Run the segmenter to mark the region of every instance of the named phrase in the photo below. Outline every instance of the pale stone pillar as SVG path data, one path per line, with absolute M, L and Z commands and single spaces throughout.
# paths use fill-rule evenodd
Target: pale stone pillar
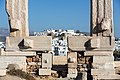
M 22 37 L 29 36 L 28 23 L 28 0 L 6 0 L 6 11 L 8 15 L 10 28 L 10 36 L 12 36 L 17 37 L 15 36 Z
M 115 36 L 113 35 L 114 33 L 112 21 L 113 20 L 112 15 L 112 0 L 91 0 L 91 36 L 106 36 L 104 37 L 109 36 Z
M 109 79 L 107 80 L 112 79 L 111 75 L 114 76 L 112 75 L 118 76 L 113 78 L 116 79 L 118 78 L 116 77 L 120 77 L 119 76 L 115 74 L 114 63 L 114 58 L 112 52 L 113 54 L 114 46 L 114 36 L 113 23 L 113 19 L 112 4 L 112 0 L 91 0 L 91 34 L 92 38 L 91 43 L 94 43 L 90 45 L 94 47 L 93 51 L 97 51 L 94 53 L 97 55 L 93 55 L 93 64 L 92 62 L 93 69 L 91 69 L 91 75 L 93 76 L 93 80 L 106 79 L 104 80 Z M 110 51 L 111 53 L 110 55 L 106 55 L 105 51 L 106 52 L 107 52 Z M 96 53 L 101 53 L 102 51 L 104 55 L 99 55 Z M 97 44 L 99 44 L 98 48 L 97 45 Z

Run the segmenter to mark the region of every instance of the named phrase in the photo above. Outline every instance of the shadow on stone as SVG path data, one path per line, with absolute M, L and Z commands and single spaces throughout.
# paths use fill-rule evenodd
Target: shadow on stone
M 35 80 L 35 78 L 31 75 L 27 73 L 24 72 L 24 71 L 17 69 L 18 70 L 13 69 L 7 72 L 7 74 L 14 76 L 15 76 L 28 80 Z

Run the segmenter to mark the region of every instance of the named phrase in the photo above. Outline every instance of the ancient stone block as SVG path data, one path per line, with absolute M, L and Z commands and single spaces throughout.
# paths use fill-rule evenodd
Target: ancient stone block
M 42 68 L 51 68 L 52 66 L 52 54 L 46 53 L 42 53 Z
M 94 50 L 103 51 L 103 50 L 106 51 L 113 51 L 114 49 L 114 38 L 113 37 L 109 38 L 111 37 L 101 37 L 100 36 L 96 37 L 96 38 L 100 39 L 99 46 L 100 44 L 99 48 L 93 48 Z M 95 43 L 93 40 L 93 45 Z M 97 42 L 96 46 L 98 44 Z M 95 38 L 94 36 L 93 39 Z
M 71 67 L 76 68 L 77 66 L 77 53 L 75 52 L 72 52 L 68 53 L 68 67 Z
M 51 69 L 39 69 L 39 75 L 51 75 Z
M 24 48 L 33 48 L 33 40 L 28 39 L 24 39 L 24 40 L 23 44 Z
M 91 69 L 91 75 L 114 75 L 115 74 L 115 70 L 113 69 Z
M 81 51 L 85 50 L 85 43 L 88 41 L 89 37 L 83 36 L 68 36 L 68 46 L 71 50 L 76 51 Z
M 91 48 L 99 48 L 100 46 L 100 39 L 98 38 L 92 38 L 90 42 L 91 44 Z
M 9 62 L 18 61 L 24 61 L 22 62 L 26 61 L 26 58 L 23 56 L 0 56 L 0 61 L 8 61 L 6 62 L 11 61 Z
M 63 65 L 67 64 L 67 56 L 53 56 L 53 65 Z
M 114 69 L 114 63 L 92 63 L 94 69 Z
M 118 74 L 114 75 L 100 75 L 96 78 L 98 79 L 102 80 L 100 79 L 109 80 L 120 80 L 120 75 L 116 75 Z
M 40 36 L 36 37 L 38 36 L 34 37 L 36 36 L 32 37 L 32 36 L 27 39 L 30 39 L 34 41 L 34 45 L 33 49 L 43 51 L 47 50 L 51 50 L 52 48 L 52 37 L 50 36 Z
M 51 46 L 52 42 L 52 37 L 50 36 L 32 36 L 28 37 L 23 37 L 25 38 L 21 37 L 7 37 L 6 42 L 7 42 L 6 45 L 6 51 L 19 51 L 20 49 L 26 51 L 24 50 L 29 51 L 36 51 L 34 50 L 40 51 L 51 50 L 52 48 L 52 44 Z M 31 48 L 25 49 L 24 47 L 20 48 L 22 47 L 20 46 L 24 46 L 20 43 L 24 40 L 22 39 L 30 40 L 31 45 L 30 45 L 31 47 L 33 43 L 33 47 Z
M 0 69 L 0 77 L 3 76 L 7 75 L 6 74 L 6 69 Z
M 0 69 L 6 69 L 8 65 L 8 63 L 6 62 L 0 61 Z
M 24 71 L 26 71 L 26 57 L 24 56 L 0 56 L 0 65 L 1 63 L 0 68 L 5 69 L 7 68 L 9 64 L 15 64 L 19 66 L 21 70 L 22 69 Z
M 114 49 L 114 44 L 113 46 L 114 41 L 113 38 L 107 37 L 99 37 L 100 39 L 100 50 L 109 50 L 107 51 L 112 50 Z
M 114 52 L 110 51 L 85 51 L 84 55 L 87 56 L 112 56 L 112 53 Z
M 19 45 L 18 47 L 19 43 L 23 40 L 23 38 L 19 37 L 7 37 L 6 40 L 6 51 L 19 51 Z
M 19 51 L 9 52 L 5 51 L 7 52 L 3 52 L 5 53 L 1 55 L 6 56 L 32 56 L 36 55 L 36 52 L 27 52 Z
M 93 63 L 113 63 L 114 59 L 114 57 L 112 56 L 93 56 Z

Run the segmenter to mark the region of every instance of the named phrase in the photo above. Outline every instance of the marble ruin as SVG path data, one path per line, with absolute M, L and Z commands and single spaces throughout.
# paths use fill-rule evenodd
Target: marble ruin
M 0 49 L 0 76 L 4 76 L 9 69 L 9 65 L 17 65 L 17 69 L 20 69 L 28 73 L 33 74 L 37 74 L 40 76 L 51 76 L 57 78 L 61 77 L 63 78 L 67 77 L 69 79 L 75 79 L 75 78 L 79 80 L 81 77 L 81 80 L 116 80 L 114 79 L 120 80 L 120 76 L 116 72 L 116 68 L 120 66 L 120 62 L 115 62 L 114 59 L 113 55 L 114 45 L 114 38 L 113 19 L 112 0 L 91 0 L 91 25 L 90 36 L 80 35 L 73 35 L 73 34 L 62 31 L 49 32 L 45 35 L 39 36 L 29 36 L 28 23 L 28 0 L 6 0 L 6 11 L 7 11 L 10 28 L 10 36 L 6 38 L 6 48 L 4 49 Z M 16 66 L 13 67 L 16 69 Z
M 28 23 L 28 0 L 6 0 L 6 8 L 8 16 L 9 23 L 10 27 L 10 36 L 19 37 L 24 37 L 29 36 Z

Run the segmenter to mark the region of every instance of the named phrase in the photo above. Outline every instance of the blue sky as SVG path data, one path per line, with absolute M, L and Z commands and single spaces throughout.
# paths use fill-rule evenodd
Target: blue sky
M 29 29 L 32 31 L 41 31 L 43 30 L 52 28 L 53 29 L 70 29 L 79 30 L 83 32 L 89 32 L 90 30 L 90 0 L 29 0 Z M 114 4 L 114 20 L 115 32 L 115 36 L 120 37 L 120 5 L 120 0 L 113 0 Z M 7 26 L 9 26 L 7 22 L 7 16 L 5 12 L 5 0 L 0 0 L 0 27 L 10 28 Z

